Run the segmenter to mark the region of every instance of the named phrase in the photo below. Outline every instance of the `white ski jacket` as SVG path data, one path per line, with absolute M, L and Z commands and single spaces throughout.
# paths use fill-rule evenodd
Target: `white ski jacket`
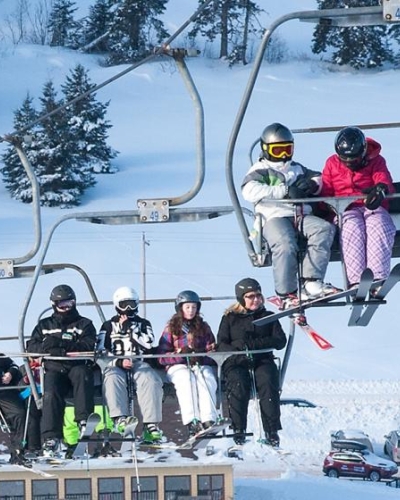
M 256 214 L 261 214 L 263 219 L 263 224 L 267 220 L 277 217 L 294 217 L 296 204 L 286 203 L 277 203 L 276 200 L 281 200 L 287 198 L 288 188 L 301 176 L 305 176 L 314 180 L 318 185 L 318 189 L 315 195 L 319 193 L 322 186 L 321 173 L 310 170 L 299 163 L 292 160 L 285 162 L 271 162 L 263 158 L 255 163 L 249 170 L 242 183 L 242 195 L 245 200 L 254 204 Z M 305 215 L 312 213 L 312 207 L 308 204 L 303 204 L 302 213 Z

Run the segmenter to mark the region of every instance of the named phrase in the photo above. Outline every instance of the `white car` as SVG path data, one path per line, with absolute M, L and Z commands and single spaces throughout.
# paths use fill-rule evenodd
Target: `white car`
M 391 459 L 397 463 L 400 463 L 400 430 L 393 430 L 388 434 L 384 436 L 385 438 L 384 451 Z

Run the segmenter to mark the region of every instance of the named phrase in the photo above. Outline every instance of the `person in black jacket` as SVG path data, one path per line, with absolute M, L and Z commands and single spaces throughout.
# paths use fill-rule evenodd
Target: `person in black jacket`
M 3 428 L 6 427 L 10 433 L 10 463 L 20 465 L 25 465 L 24 452 L 24 431 L 26 411 L 23 401 L 20 397 L 18 389 L 8 389 L 8 387 L 18 385 L 21 376 L 18 365 L 11 359 L 0 353 L 0 398 L 1 424 Z
M 85 428 L 87 419 L 94 407 L 94 385 L 92 364 L 84 360 L 64 360 L 46 359 L 46 354 L 56 357 L 66 357 L 68 353 L 94 351 L 96 340 L 96 330 L 91 320 L 80 315 L 76 308 L 76 298 L 75 293 L 71 287 L 63 284 L 55 287 L 52 291 L 50 297 L 54 312 L 51 316 L 41 319 L 33 330 L 31 337 L 27 344 L 27 352 L 44 354 L 44 383 L 42 417 L 42 427 L 43 455 L 51 456 L 58 447 L 63 435 L 63 418 L 65 406 L 65 398 L 72 389 L 75 407 L 75 419 L 82 433 Z
M 280 391 L 279 374 L 272 352 L 256 354 L 232 355 L 224 363 L 222 367 L 222 374 L 225 380 L 230 417 L 234 433 L 234 440 L 237 445 L 244 445 L 247 422 L 248 406 L 252 391 L 252 380 L 253 374 L 259 401 L 260 415 L 265 437 L 261 442 L 275 447 L 279 447 L 279 437 L 278 432 L 281 428 L 280 413 Z M 254 326 L 253 321 L 273 313 L 266 310 L 260 284 L 253 278 L 244 278 L 236 284 L 235 289 L 237 303 L 228 308 L 221 320 L 217 337 L 217 351 L 241 351 L 273 348 L 279 350 L 284 348 L 286 344 L 286 336 L 278 320 L 264 326 Z

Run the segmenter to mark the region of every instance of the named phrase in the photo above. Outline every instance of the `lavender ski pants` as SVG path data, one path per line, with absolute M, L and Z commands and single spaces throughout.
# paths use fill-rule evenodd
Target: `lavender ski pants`
M 367 267 L 371 269 L 375 279 L 385 279 L 389 274 L 392 249 L 396 232 L 396 227 L 390 215 L 386 209 L 380 207 L 376 210 L 372 211 L 364 207 L 356 207 L 344 212 L 343 216 L 341 233 L 341 241 L 343 257 L 348 281 L 350 285 L 359 283 L 362 272 Z

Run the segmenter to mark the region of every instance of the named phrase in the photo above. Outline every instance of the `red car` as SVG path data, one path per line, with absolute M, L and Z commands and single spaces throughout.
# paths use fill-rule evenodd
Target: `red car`
M 388 479 L 398 472 L 398 468 L 395 462 L 382 458 L 367 450 L 359 451 L 342 450 L 338 451 L 333 450 L 327 456 L 324 461 L 323 468 L 323 472 L 329 477 L 337 478 L 340 476 L 347 477 L 366 478 L 372 481 L 379 481 L 382 479 Z

